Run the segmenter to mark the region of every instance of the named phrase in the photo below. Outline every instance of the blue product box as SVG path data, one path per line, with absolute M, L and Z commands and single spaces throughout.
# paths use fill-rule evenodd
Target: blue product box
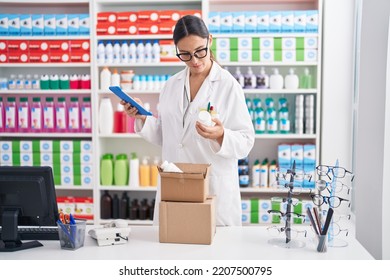
M 257 30 L 257 13 L 255 12 L 246 12 L 244 13 L 245 19 L 245 32 L 250 33 L 255 33 Z
M 68 35 L 79 35 L 79 15 L 77 14 L 68 14 Z
M 319 22 L 318 15 L 318 10 L 310 10 L 306 11 L 306 32 L 310 32 L 317 33 L 318 31 L 318 26 Z
M 220 15 L 220 32 L 223 33 L 230 33 L 232 32 L 233 24 L 233 17 L 232 13 L 226 12 L 221 12 Z
M 209 28 L 210 33 L 219 33 L 220 31 L 220 13 L 218 12 L 209 12 L 208 22 Z
M 295 144 L 291 145 L 291 166 L 295 160 L 296 165 L 303 165 L 303 145 L 298 144 Z
M 303 183 L 303 187 L 306 188 L 311 188 L 311 189 L 315 188 L 315 173 L 316 175 L 315 169 L 315 165 L 305 165 L 304 164 L 303 169 L 305 173 L 305 177 Z
M 59 36 L 64 36 L 68 35 L 68 23 L 67 14 L 57 14 L 55 15 L 56 25 L 56 35 Z
M 56 22 L 55 15 L 53 14 L 45 14 L 44 17 L 44 35 L 47 36 L 52 36 L 56 35 Z
M 44 34 L 44 18 L 42 14 L 32 14 L 32 35 L 35 36 L 43 36 Z
M 0 36 L 5 36 L 9 35 L 8 26 L 8 14 L 0 14 Z
M 9 14 L 8 17 L 8 35 L 11 36 L 20 36 L 20 18 L 19 14 Z
M 294 30 L 294 15 L 293 11 L 283 11 L 281 14 L 281 32 L 288 33 L 292 33 Z
M 303 147 L 303 164 L 306 165 L 316 165 L 316 148 L 314 144 L 305 144 Z
M 280 11 L 270 11 L 269 14 L 269 32 L 274 33 L 280 33 L 281 31 L 281 22 L 282 16 Z
M 260 33 L 268 33 L 269 31 L 269 13 L 267 12 L 257 12 L 257 32 Z
M 234 12 L 232 13 L 233 21 L 233 26 L 232 28 L 233 32 L 237 33 L 241 33 L 245 32 L 245 14 L 242 12 Z
M 89 14 L 79 14 L 79 35 L 89 35 L 90 33 L 90 21 Z
M 30 14 L 21 14 L 20 17 L 20 35 L 25 36 L 31 36 L 32 34 L 32 18 Z
M 298 33 L 302 33 L 306 31 L 306 11 L 294 11 L 294 32 Z

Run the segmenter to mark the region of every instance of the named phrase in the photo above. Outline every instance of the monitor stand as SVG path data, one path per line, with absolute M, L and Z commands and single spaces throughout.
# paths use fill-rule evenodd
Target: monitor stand
M 2 242 L 0 242 L 0 252 L 11 252 L 23 250 L 43 246 L 40 242 L 36 241 L 25 242 L 21 242 L 20 238 L 18 235 L 18 221 L 19 209 L 9 209 L 4 211 L 3 210 L 2 223 L 2 234 L 1 236 Z

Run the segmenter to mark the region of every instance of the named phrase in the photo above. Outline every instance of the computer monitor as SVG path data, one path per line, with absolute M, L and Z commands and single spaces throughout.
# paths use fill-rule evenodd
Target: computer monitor
M 18 233 L 18 226 L 55 226 L 58 219 L 58 210 L 56 198 L 54 181 L 51 167 L 7 166 L 0 166 L 0 225 L 2 229 L 0 244 L 0 251 L 15 251 L 42 246 L 38 241 L 22 242 Z

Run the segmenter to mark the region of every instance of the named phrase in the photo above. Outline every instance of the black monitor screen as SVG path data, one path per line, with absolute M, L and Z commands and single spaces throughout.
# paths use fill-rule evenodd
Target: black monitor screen
M 2 228 L 2 238 L 5 244 L 4 235 L 6 229 L 14 226 L 9 217 L 11 215 L 17 216 L 17 226 L 55 226 L 58 219 L 58 211 L 56 199 L 55 188 L 51 167 L 33 167 L 21 166 L 17 167 L 1 166 L 0 169 L 0 225 Z

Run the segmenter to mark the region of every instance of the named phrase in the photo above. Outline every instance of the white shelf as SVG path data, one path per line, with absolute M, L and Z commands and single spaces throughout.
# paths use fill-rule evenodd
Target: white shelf
M 58 190 L 73 190 L 71 191 L 76 190 L 93 190 L 93 187 L 91 186 L 55 186 L 55 189 Z
M 288 190 L 287 189 L 279 188 L 257 188 L 250 187 L 246 188 L 240 188 L 240 192 L 243 193 L 278 193 L 287 194 Z M 305 189 L 300 193 L 305 194 L 307 194 L 312 192 L 312 190 L 310 189 Z
M 0 40 L 89 40 L 91 36 L 87 35 L 81 35 L 79 36 L 0 36 Z
M 270 134 L 264 133 L 266 134 L 255 134 L 255 139 L 311 139 L 315 140 L 316 139 L 316 135 L 314 134 L 292 134 L 294 133 L 288 134 Z
M 97 36 L 97 40 L 140 40 L 144 40 L 151 39 L 149 40 L 160 39 L 172 39 L 172 34 L 157 34 L 155 35 L 103 35 Z
M 90 138 L 92 137 L 92 133 L 44 133 L 46 132 L 38 133 L 34 133 L 24 132 L 26 133 L 20 132 L 12 133 L 4 132 L 6 133 L 1 133 L 1 137 L 13 137 L 18 138 L 22 137 L 35 138 Z
M 48 62 L 50 63 L 0 63 L 0 68 L 3 67 L 90 67 L 91 65 L 91 63 L 52 63 Z
M 98 67 L 113 67 L 120 68 L 127 67 L 125 68 L 136 67 L 179 67 L 183 67 L 186 65 L 182 62 L 161 62 L 157 63 L 138 63 L 118 64 L 110 63 L 112 64 L 107 63 L 103 64 L 98 64 Z
M 143 94 L 141 95 L 150 94 L 159 94 L 160 92 L 160 90 L 124 90 L 126 93 L 131 94 Z M 106 94 L 112 94 L 112 92 L 111 91 L 99 90 L 98 93 L 99 94 L 105 95 Z
M 37 94 L 41 95 L 46 94 L 50 95 L 65 94 L 89 94 L 91 93 L 91 89 L 79 90 L 45 90 L 41 89 L 35 90 L 27 90 L 23 89 L 21 90 L 4 90 L 0 91 L 0 94 Z
M 247 94 L 315 94 L 317 93 L 317 89 L 297 89 L 293 90 L 285 89 L 278 90 L 270 89 L 243 89 L 244 93 Z
M 318 37 L 318 33 L 213 33 L 213 38 L 251 38 L 258 37 L 256 38 L 273 37 L 271 38 L 276 37 L 276 38 L 283 37 L 291 38 L 292 37 Z
M 98 134 L 99 138 L 112 138 L 116 139 L 127 138 L 135 138 L 144 139 L 141 136 L 135 133 L 115 133 L 111 134 Z
M 139 187 L 121 186 L 100 186 L 98 187 L 100 191 L 106 191 L 104 190 L 113 191 L 148 191 L 155 192 L 157 189 L 157 187 L 149 187 L 151 186 L 145 187 Z
M 289 66 L 287 67 L 295 66 L 317 66 L 318 64 L 318 62 L 288 62 L 290 63 L 284 62 L 219 62 L 224 66 Z
M 55 0 L 57 1 L 49 0 L 0 0 L 0 3 L 7 3 L 15 5 L 16 4 L 26 3 L 31 4 L 51 4 L 55 5 L 74 4 L 89 4 L 90 0 Z
M 203 1 L 201 0 L 143 0 L 142 3 L 137 1 L 131 0 L 95 0 L 95 3 L 105 5 L 111 5 L 109 6 L 116 5 L 120 5 L 127 4 L 127 5 L 131 4 L 137 6 L 142 5 L 140 4 L 147 5 L 151 5 L 151 4 L 155 5 L 159 5 L 180 4 L 199 4 Z

